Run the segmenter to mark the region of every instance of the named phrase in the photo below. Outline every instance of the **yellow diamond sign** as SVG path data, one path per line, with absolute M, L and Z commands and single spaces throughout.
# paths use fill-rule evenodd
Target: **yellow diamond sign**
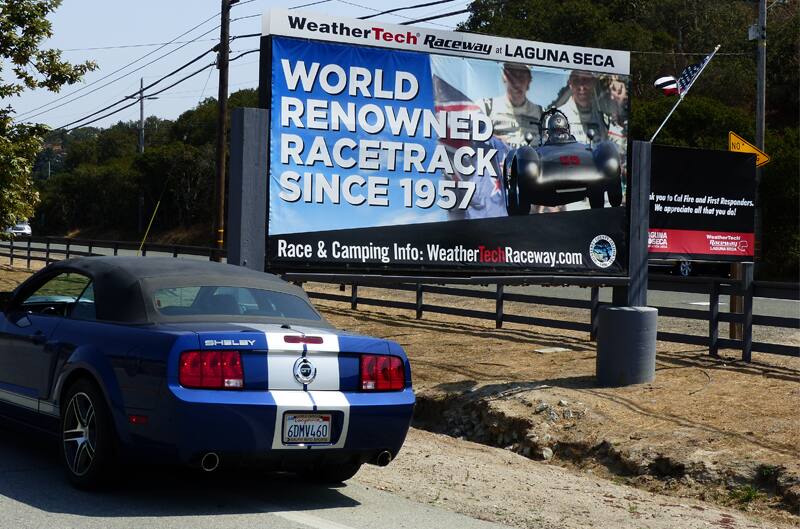
M 753 145 L 737 134 L 731 131 L 729 133 L 729 151 L 756 154 L 756 167 L 761 167 L 770 161 L 770 157 L 757 147 Z

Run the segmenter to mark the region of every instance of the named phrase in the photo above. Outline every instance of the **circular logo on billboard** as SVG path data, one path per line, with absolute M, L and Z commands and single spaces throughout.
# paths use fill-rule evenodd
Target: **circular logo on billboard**
M 606 268 L 610 266 L 614 263 L 617 253 L 616 245 L 612 239 L 606 235 L 599 235 L 591 241 L 589 248 L 589 254 L 593 262 L 600 268 Z
M 317 371 L 316 367 L 306 358 L 300 358 L 295 362 L 293 371 L 295 379 L 300 383 L 305 385 L 310 383 L 315 379 Z

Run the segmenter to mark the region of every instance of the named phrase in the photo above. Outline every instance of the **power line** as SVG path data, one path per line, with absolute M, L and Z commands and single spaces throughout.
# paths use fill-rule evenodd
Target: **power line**
M 365 16 L 359 17 L 360 20 L 365 20 L 379 16 L 383 15 L 390 14 L 400 11 L 415 9 L 452 2 L 456 0 L 437 0 L 430 2 L 408 6 L 395 8 Z
M 470 9 L 464 9 L 437 15 L 421 18 L 400 23 L 399 25 L 408 25 L 421 22 L 425 22 L 442 18 L 444 18 L 470 12 Z
M 141 93 L 143 90 L 151 88 L 166 79 L 172 76 L 203 58 L 203 57 L 216 48 L 211 48 L 195 58 L 160 78 L 154 82 L 144 87 L 137 92 L 126 97 L 119 101 L 94 112 L 80 119 L 67 124 L 59 128 L 65 128 L 110 109 L 129 99 L 133 98 L 137 94 Z
M 89 125 L 118 113 L 134 105 L 138 104 L 138 98 L 131 103 L 90 121 L 84 122 L 87 118 L 94 116 L 101 111 L 97 111 L 71 123 L 59 127 L 55 130 L 62 129 L 69 131 Z M 169 85 L 157 91 L 147 94 L 142 95 L 146 98 L 156 96 L 178 85 L 210 68 L 215 66 L 217 62 L 212 62 L 191 73 Z M 247 55 L 261 51 L 258 49 L 253 49 L 241 53 L 230 59 L 230 61 L 235 61 Z M 127 97 L 116 103 L 119 104 L 131 98 Z M 77 123 L 81 124 L 67 129 L 66 127 Z M 157 83 L 165 78 L 161 78 Z
M 76 48 L 60 50 L 63 52 L 86 51 L 120 49 L 146 47 L 159 46 L 165 46 L 169 44 L 181 44 L 189 42 L 205 42 L 216 41 L 219 39 L 200 39 L 202 40 L 184 41 L 172 41 L 164 43 L 144 43 L 136 44 L 116 45 L 102 46 L 98 47 Z
M 30 119 L 38 116 L 45 112 L 23 118 L 25 116 L 63 100 L 88 88 L 106 79 L 157 52 L 166 46 L 173 43 L 182 37 L 188 34 L 217 17 L 217 13 L 172 39 L 168 42 L 110 73 L 100 78 L 54 100 L 33 109 L 20 114 L 16 119 Z M 197 41 L 200 37 L 196 38 L 180 47 L 187 45 L 191 42 Z
M 361 4 L 349 1 L 350 0 L 337 0 L 338 2 L 360 8 L 375 12 L 379 14 L 381 10 Z M 412 20 L 412 18 L 404 15 L 396 14 L 391 15 L 409 20 Z M 451 27 L 433 22 L 432 24 L 450 29 L 452 29 Z
M 190 41 L 150 61 L 141 66 L 122 75 L 96 88 L 53 107 L 50 108 L 32 116 L 29 116 L 24 119 L 31 119 L 66 105 L 83 98 L 135 73 L 160 60 L 167 56 L 172 54 L 189 45 L 193 41 Z M 209 33 L 216 30 L 219 26 L 217 26 L 199 36 L 201 37 Z M 215 48 L 213 48 L 203 53 L 203 55 L 207 54 Z

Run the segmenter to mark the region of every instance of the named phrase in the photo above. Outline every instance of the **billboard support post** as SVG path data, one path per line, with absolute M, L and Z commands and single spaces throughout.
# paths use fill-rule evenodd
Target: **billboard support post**
M 649 198 L 650 191 L 651 142 L 635 141 L 632 144 L 632 168 L 630 176 L 629 209 L 629 273 L 630 281 L 627 287 L 613 287 L 613 304 L 624 306 L 638 306 L 643 307 L 647 305 L 648 267 Z
M 268 180 L 267 175 L 267 156 L 269 141 L 269 110 L 252 108 L 237 108 L 232 111 L 231 123 L 230 179 L 228 221 L 228 263 L 246 267 L 258 271 L 264 271 L 265 259 Z
M 596 378 L 599 386 L 622 386 L 650 382 L 655 378 L 657 322 L 658 310 L 647 306 L 649 207 L 651 155 L 651 143 L 636 140 L 633 144 L 629 196 L 629 282 L 627 287 L 613 287 L 613 306 L 601 306 L 597 312 L 598 329 L 597 334 Z

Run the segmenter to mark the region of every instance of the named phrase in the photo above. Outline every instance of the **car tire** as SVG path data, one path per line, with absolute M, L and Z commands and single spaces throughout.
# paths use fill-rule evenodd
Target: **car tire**
M 590 187 L 588 194 L 589 203 L 591 208 L 594 209 L 603 208 L 604 206 L 605 193 L 603 189 L 591 189 Z
M 313 471 L 306 474 L 314 481 L 325 484 L 339 484 L 352 478 L 360 469 L 362 465 L 361 463 L 341 463 L 337 464 L 321 464 L 315 467 Z
M 109 484 L 118 465 L 117 448 L 117 440 L 110 410 L 100 389 L 92 382 L 86 379 L 80 379 L 68 388 L 62 401 L 61 418 L 61 440 L 60 444 L 61 460 L 69 480 L 75 487 L 83 489 L 97 489 Z

